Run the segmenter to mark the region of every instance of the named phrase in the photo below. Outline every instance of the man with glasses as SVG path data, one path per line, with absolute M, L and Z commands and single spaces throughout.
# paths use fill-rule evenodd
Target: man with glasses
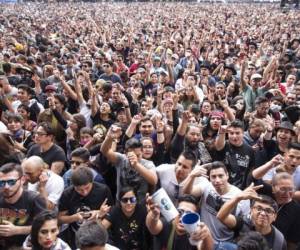
M 45 199 L 47 204 L 47 208 L 51 210 L 56 208 L 59 200 L 64 189 L 63 178 L 49 170 L 43 159 L 38 156 L 32 156 L 22 162 L 22 166 L 24 173 L 25 180 L 28 182 L 28 190 L 37 192 Z
M 31 232 L 31 224 L 35 215 L 46 209 L 46 202 L 40 195 L 34 192 L 23 189 L 24 180 L 22 167 L 15 163 L 8 163 L 0 167 L 0 249 L 8 250 L 12 247 L 21 247 L 26 237 Z
M 90 158 L 90 151 L 85 148 L 81 147 L 76 149 L 71 153 L 71 162 L 70 160 L 71 165 L 71 169 L 68 170 L 63 176 L 64 184 L 65 188 L 66 188 L 72 185 L 71 178 L 73 171 L 77 169 L 79 167 L 89 167 L 92 172 L 94 178 L 93 181 L 96 182 L 100 183 L 105 184 L 104 178 L 93 169 L 89 160 Z
M 250 231 L 256 231 L 262 234 L 268 243 L 268 247 L 273 250 L 287 250 L 286 242 L 282 233 L 272 224 L 276 219 L 278 211 L 278 206 L 274 200 L 268 196 L 262 195 L 258 196 L 256 191 L 263 186 L 254 186 L 252 182 L 252 184 L 242 192 L 224 204 L 219 211 L 216 217 L 229 228 L 234 231 L 240 233 L 246 233 Z M 251 210 L 250 215 L 244 216 L 236 216 L 231 213 L 240 201 L 251 199 Z
M 101 76 L 100 74 L 100 79 L 104 79 L 106 81 L 110 81 L 114 83 L 122 83 L 122 81 L 119 75 L 113 72 L 113 69 L 114 65 L 113 61 L 108 61 L 103 64 L 102 63 L 102 67 L 104 71 L 104 72 Z
M 279 206 L 279 210 L 274 225 L 282 232 L 286 239 L 289 247 L 294 245 L 300 242 L 300 232 L 298 229 L 300 225 L 300 204 L 295 200 L 299 200 L 299 188 L 296 188 L 295 182 L 299 177 L 299 168 L 296 162 L 299 158 L 297 160 L 296 154 L 298 150 L 293 149 L 293 144 L 283 157 L 279 156 L 274 157 L 271 161 L 253 171 L 252 176 L 255 184 L 264 184 L 264 187 L 260 191 L 261 194 L 265 194 L 273 197 Z M 290 171 L 294 169 L 293 176 Z M 263 177 L 265 181 L 260 180 Z
M 63 171 L 65 165 L 66 157 L 64 152 L 63 149 L 54 143 L 54 131 L 52 127 L 48 123 L 44 122 L 41 122 L 37 127 L 37 129 L 35 133 L 35 140 L 36 144 L 31 147 L 28 151 L 26 156 L 27 158 L 34 155 L 41 157 L 53 172 L 59 174 Z
M 209 228 L 201 221 L 195 232 L 191 235 L 191 239 L 195 241 L 202 241 L 202 246 L 199 248 L 190 244 L 188 235 L 182 224 L 181 219 L 184 214 L 193 212 L 193 213 L 197 212 L 198 208 L 198 200 L 194 196 L 190 195 L 186 195 L 179 197 L 178 209 L 179 214 L 172 222 L 168 222 L 162 217 L 160 217 L 160 210 L 158 204 L 154 203 L 151 196 L 147 198 L 148 212 L 146 219 L 146 225 L 151 234 L 155 236 L 154 243 L 154 249 L 190 250 L 200 249 L 207 250 L 213 250 L 213 240 Z

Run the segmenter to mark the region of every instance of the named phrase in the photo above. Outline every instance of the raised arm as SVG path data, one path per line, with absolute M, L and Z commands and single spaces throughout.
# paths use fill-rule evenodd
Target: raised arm
M 184 111 L 182 114 L 182 119 L 180 124 L 177 130 L 177 132 L 180 136 L 184 136 L 186 133 L 188 125 L 189 115 L 189 111 Z
M 284 159 L 283 158 L 280 154 L 278 154 L 269 161 L 263 165 L 253 170 L 252 175 L 254 179 L 259 179 L 263 178 L 263 177 L 268 171 L 277 166 L 283 163 Z
M 222 125 L 219 129 L 217 137 L 215 143 L 215 147 L 217 151 L 221 151 L 225 146 L 225 138 L 227 130 L 227 126 L 226 125 Z
M 151 197 L 147 194 L 146 203 L 147 203 L 148 213 L 146 217 L 146 225 L 149 231 L 152 235 L 157 235 L 161 232 L 163 228 L 163 224 L 161 220 L 160 219 L 160 212 L 158 204 L 154 203 Z
M 245 73 L 246 69 L 248 66 L 247 62 L 245 59 L 243 62 L 242 60 L 241 67 L 241 72 L 240 81 L 241 85 L 240 85 L 242 92 L 247 86 L 247 84 L 245 80 Z
M 262 188 L 263 185 L 256 186 L 252 183 L 250 186 L 233 198 L 225 203 L 218 212 L 217 217 L 220 221 L 228 227 L 230 228 L 234 228 L 237 224 L 237 220 L 235 216 L 230 213 L 235 209 L 237 205 L 241 200 L 254 199 L 259 199 L 257 194 L 256 191 L 261 188 Z
M 194 183 L 195 178 L 203 176 L 203 177 L 207 177 L 207 167 L 211 166 L 212 163 L 207 163 L 209 164 L 200 165 L 202 166 L 197 165 L 188 176 L 184 181 L 183 192 L 183 193 L 190 194 L 191 194 L 196 197 L 200 197 L 202 195 L 202 191 L 203 192 L 199 186 L 195 186 Z
M 115 140 L 119 139 L 122 133 L 121 128 L 116 126 L 112 126 L 109 130 L 104 141 L 103 142 L 100 150 L 103 155 L 112 163 L 116 163 L 118 159 L 117 160 L 117 155 L 112 149 L 112 144 L 113 140 Z
M 125 134 L 128 138 L 131 138 L 134 134 L 136 130 L 136 128 L 139 123 L 141 119 L 142 118 L 140 114 L 137 114 L 139 115 L 135 115 L 132 119 L 131 122 L 126 131 Z

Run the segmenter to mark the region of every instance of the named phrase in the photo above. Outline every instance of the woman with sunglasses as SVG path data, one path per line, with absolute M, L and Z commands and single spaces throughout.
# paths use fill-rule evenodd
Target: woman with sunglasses
M 32 224 L 31 233 L 26 239 L 23 245 L 23 249 L 28 250 L 71 250 L 68 244 L 64 242 L 64 241 L 57 237 L 59 233 L 59 230 L 57 216 L 55 212 L 45 210 L 39 214 L 35 217 Z
M 137 198 L 134 189 L 131 187 L 125 187 L 120 190 L 119 197 L 118 196 L 119 204 L 112 207 L 111 211 L 108 213 L 102 221 L 102 223 L 106 229 L 110 229 L 110 237 L 112 244 L 120 249 L 125 250 L 136 250 L 141 249 L 145 250 L 149 248 L 147 246 L 145 221 L 146 213 L 146 209 L 145 205 L 139 204 L 137 202 Z

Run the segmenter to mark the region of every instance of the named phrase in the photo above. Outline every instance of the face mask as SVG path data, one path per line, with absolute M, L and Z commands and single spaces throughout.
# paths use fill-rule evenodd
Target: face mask
M 271 103 L 270 109 L 274 112 L 280 112 L 282 107 L 280 106 L 282 105 L 272 104 Z

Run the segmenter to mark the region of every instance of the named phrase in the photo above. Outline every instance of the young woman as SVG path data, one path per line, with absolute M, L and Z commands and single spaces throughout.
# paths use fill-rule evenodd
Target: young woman
M 157 143 L 156 147 L 155 145 L 152 138 L 148 137 L 144 137 L 140 139 L 140 140 L 142 144 L 142 154 L 143 158 L 154 162 L 155 165 L 157 166 L 165 162 L 165 151 L 164 142 L 160 143 Z
M 110 235 L 113 245 L 123 250 L 144 250 L 148 249 L 147 245 L 146 234 L 145 218 L 147 213 L 145 205 L 139 204 L 137 202 L 137 198 L 134 189 L 131 187 L 124 187 L 120 192 L 118 197 L 119 203 L 118 205 L 112 207 L 111 211 L 108 213 L 102 221 L 102 223 L 106 229 L 110 229 Z
M 59 233 L 58 221 L 56 213 L 51 211 L 44 211 L 37 215 L 34 219 L 32 225 L 31 233 L 26 239 L 22 247 L 26 250 L 71 250 L 67 243 L 57 237 Z
M 23 118 L 23 128 L 28 131 L 31 132 L 32 132 L 34 128 L 35 128 L 37 124 L 34 121 L 30 120 L 30 110 L 28 106 L 24 104 L 20 104 L 17 109 L 17 113 L 21 115 Z

